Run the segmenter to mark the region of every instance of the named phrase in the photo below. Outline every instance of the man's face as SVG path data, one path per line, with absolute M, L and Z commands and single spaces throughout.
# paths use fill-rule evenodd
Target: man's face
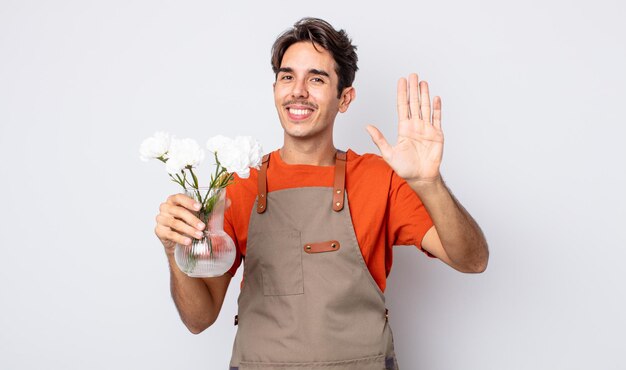
M 338 77 L 335 71 L 335 62 L 330 53 L 318 45 L 316 49 L 311 42 L 297 42 L 288 48 L 284 54 L 274 87 L 274 93 L 275 103 L 281 123 L 286 135 L 300 139 L 312 138 L 322 135 L 332 137 L 332 128 L 337 112 L 346 112 L 352 96 L 352 87 L 345 88 L 340 98 L 337 97 Z

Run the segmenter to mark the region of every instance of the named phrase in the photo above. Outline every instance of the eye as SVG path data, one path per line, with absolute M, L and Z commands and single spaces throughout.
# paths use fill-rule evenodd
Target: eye
M 318 77 L 314 77 L 310 80 L 313 82 L 318 83 L 324 83 L 324 80 L 322 78 Z
M 284 75 L 279 79 L 283 80 L 288 81 L 293 79 L 294 78 L 290 75 Z

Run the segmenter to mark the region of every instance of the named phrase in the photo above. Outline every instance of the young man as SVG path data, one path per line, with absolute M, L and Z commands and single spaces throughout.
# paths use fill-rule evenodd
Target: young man
M 383 156 L 338 151 L 333 144 L 333 126 L 337 112 L 346 112 L 356 95 L 352 85 L 357 67 L 356 49 L 344 31 L 338 31 L 321 19 L 304 18 L 278 38 L 273 47 L 272 64 L 276 77 L 274 88 L 275 103 L 284 133 L 284 146 L 264 158 L 262 168 L 245 180 L 239 179 L 228 189 L 232 204 L 225 216 L 225 229 L 232 236 L 244 261 L 244 279 L 239 300 L 238 331 L 233 350 L 231 369 L 294 369 L 313 368 L 336 369 L 397 369 L 384 300 L 385 281 L 391 267 L 393 245 L 415 245 L 459 271 L 480 273 L 486 268 L 488 257 L 487 243 L 478 226 L 446 188 L 439 171 L 443 149 L 443 136 L 441 128 L 441 100 L 436 96 L 431 109 L 428 85 L 414 74 L 398 82 L 398 141 L 393 147 L 373 125 L 366 128 Z M 189 243 L 204 227 L 192 213 L 197 205 L 191 198 L 180 194 L 171 196 L 161 206 L 155 231 L 165 248 L 170 265 L 172 294 L 182 320 L 192 333 L 200 333 L 217 319 L 229 283 L 241 260 L 223 277 L 202 279 L 186 277 L 175 265 L 173 251 L 176 243 Z

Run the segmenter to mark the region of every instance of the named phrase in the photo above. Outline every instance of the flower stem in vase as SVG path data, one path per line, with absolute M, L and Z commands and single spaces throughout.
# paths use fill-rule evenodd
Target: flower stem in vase
M 208 247 L 209 255 L 209 259 L 213 259 L 213 248 L 212 241 L 210 235 L 210 225 L 212 213 L 213 208 L 214 204 L 209 210 L 209 207 L 205 207 L 203 211 L 199 212 L 199 217 L 205 225 L 205 228 L 203 232 L 204 237 L 200 240 L 204 244 L 205 242 Z M 203 254 L 200 250 L 198 254 Z M 214 199 L 214 196 L 208 199 Z

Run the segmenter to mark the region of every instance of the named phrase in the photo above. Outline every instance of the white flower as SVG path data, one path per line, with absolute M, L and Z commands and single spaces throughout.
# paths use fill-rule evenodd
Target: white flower
M 171 142 L 169 134 L 164 132 L 156 132 L 153 136 L 146 139 L 141 143 L 139 151 L 140 151 L 140 159 L 143 161 L 148 161 L 149 159 L 158 158 L 164 155 L 168 150 Z
M 170 148 L 167 154 L 166 171 L 172 175 L 178 173 L 187 166 L 196 167 L 204 160 L 205 153 L 194 139 L 172 139 L 171 141 Z
M 238 136 L 233 140 L 220 138 L 221 141 L 216 140 L 212 142 L 210 141 L 212 145 L 207 145 L 213 148 L 219 146 L 217 153 L 218 160 L 228 173 L 235 173 L 242 178 L 248 178 L 250 173 L 250 167 L 259 167 L 262 157 L 262 149 L 259 143 L 251 137 L 247 136 Z
M 238 177 L 245 178 L 249 177 L 250 170 L 249 165 L 247 153 L 242 150 L 234 145 L 230 145 L 222 148 L 220 152 L 217 153 L 218 159 L 221 165 L 225 168 L 227 172 L 232 173 L 237 173 Z
M 168 173 L 172 175 L 179 174 L 185 166 L 184 163 L 172 158 L 169 158 L 165 164 L 166 170 Z
M 233 145 L 233 140 L 229 138 L 222 135 L 218 135 L 213 137 L 208 140 L 206 146 L 209 151 L 215 153 L 221 151 L 223 148 L 228 147 Z
M 256 140 L 249 136 L 237 136 L 234 141 L 235 146 L 247 153 L 248 161 L 248 167 L 252 167 L 257 168 L 260 166 L 263 155 L 263 151 L 260 143 Z

